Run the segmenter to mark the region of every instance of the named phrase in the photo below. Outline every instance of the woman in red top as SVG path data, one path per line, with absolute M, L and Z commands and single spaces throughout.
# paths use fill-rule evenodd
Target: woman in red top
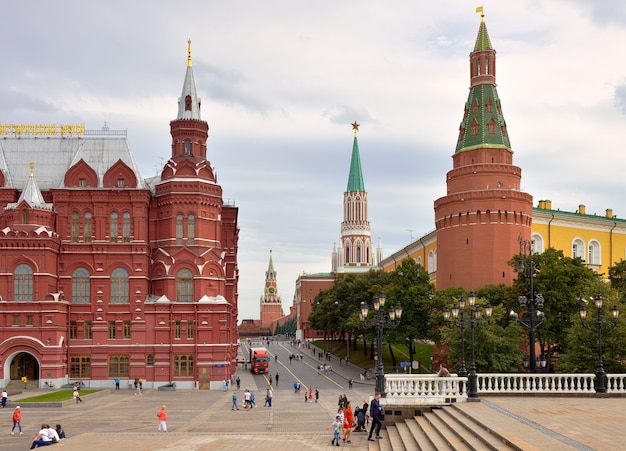
M 344 410 L 344 414 L 343 435 L 344 435 L 343 440 L 349 443 L 352 441 L 350 439 L 353 426 L 353 422 L 354 418 L 353 413 L 351 406 L 351 402 L 348 401 Z

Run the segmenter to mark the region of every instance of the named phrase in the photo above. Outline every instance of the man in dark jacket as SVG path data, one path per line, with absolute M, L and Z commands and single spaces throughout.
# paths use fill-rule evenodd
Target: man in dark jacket
M 375 441 L 372 437 L 375 428 L 376 430 L 376 438 L 381 438 L 380 434 L 380 430 L 382 425 L 382 421 L 383 411 L 379 401 L 381 397 L 381 393 L 376 392 L 374 399 L 370 402 L 370 415 L 372 419 L 372 423 L 370 429 L 368 440 Z

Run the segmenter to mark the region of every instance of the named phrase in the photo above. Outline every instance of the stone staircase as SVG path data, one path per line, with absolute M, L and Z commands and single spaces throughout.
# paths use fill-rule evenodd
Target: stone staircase
M 423 411 L 421 415 L 392 424 L 387 424 L 381 434 L 383 438 L 374 442 L 368 442 L 370 451 L 398 451 L 471 450 L 479 451 L 486 450 L 511 450 L 526 451 L 552 449 L 557 450 L 573 450 L 577 448 L 558 435 L 535 424 L 531 420 L 518 417 L 486 401 L 478 402 L 457 403 L 447 406 Z

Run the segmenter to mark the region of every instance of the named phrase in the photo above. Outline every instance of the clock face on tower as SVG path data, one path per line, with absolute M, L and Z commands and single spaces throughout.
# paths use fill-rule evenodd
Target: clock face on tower
M 275 287 L 271 286 L 267 289 L 268 294 L 272 295 L 275 294 Z

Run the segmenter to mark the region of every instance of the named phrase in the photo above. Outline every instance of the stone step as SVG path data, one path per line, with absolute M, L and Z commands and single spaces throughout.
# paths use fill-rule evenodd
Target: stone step
M 438 414 L 447 419 L 448 423 L 454 424 L 458 431 L 464 431 L 463 434 L 475 449 L 482 449 L 494 451 L 499 450 L 508 450 L 512 449 L 498 435 L 493 433 L 490 428 L 485 428 L 482 424 L 475 422 L 472 418 L 465 415 L 458 409 L 450 408 L 438 410 Z
M 418 444 L 413 435 L 406 422 L 400 422 L 395 425 L 397 429 L 399 435 L 406 450 L 407 451 L 420 451 Z
M 380 439 L 381 443 L 381 449 L 383 449 L 387 443 L 392 451 L 407 451 L 407 448 L 404 446 L 403 439 L 398 430 L 397 424 L 386 426 L 385 431 L 386 433 L 383 435 L 384 439 Z
M 575 450 L 576 448 L 536 428 L 531 426 L 526 422 L 521 421 L 514 417 L 494 408 L 490 408 L 488 401 L 477 402 L 459 403 L 448 408 L 454 409 L 458 409 L 464 416 L 499 438 L 504 443 L 511 449 L 522 451 L 537 451 L 546 449 L 563 451 L 568 450 Z
M 415 419 L 409 419 L 404 422 L 409 430 L 418 446 L 419 451 L 437 451 L 437 449 L 432 443 L 430 439 L 425 432 L 419 425 Z
M 463 441 L 457 434 L 454 428 L 449 425 L 434 413 L 434 408 L 433 411 L 424 415 L 426 419 L 437 432 L 442 439 L 448 444 L 450 448 L 456 451 L 475 451 Z
M 424 416 L 420 416 L 413 418 L 422 430 L 432 446 L 436 450 L 446 450 L 453 449 L 443 437 L 439 433 L 437 429 L 432 425 L 428 419 L 425 414 Z
M 436 416 L 444 423 L 448 426 L 449 430 L 453 433 L 470 449 L 475 451 L 507 449 L 503 443 L 499 443 L 502 447 L 493 446 L 491 442 L 497 442 L 499 438 L 472 421 L 468 421 L 459 414 L 455 416 L 452 409 L 446 408 L 442 409 L 434 409 L 431 414 Z M 463 418 L 464 422 L 459 418 Z

